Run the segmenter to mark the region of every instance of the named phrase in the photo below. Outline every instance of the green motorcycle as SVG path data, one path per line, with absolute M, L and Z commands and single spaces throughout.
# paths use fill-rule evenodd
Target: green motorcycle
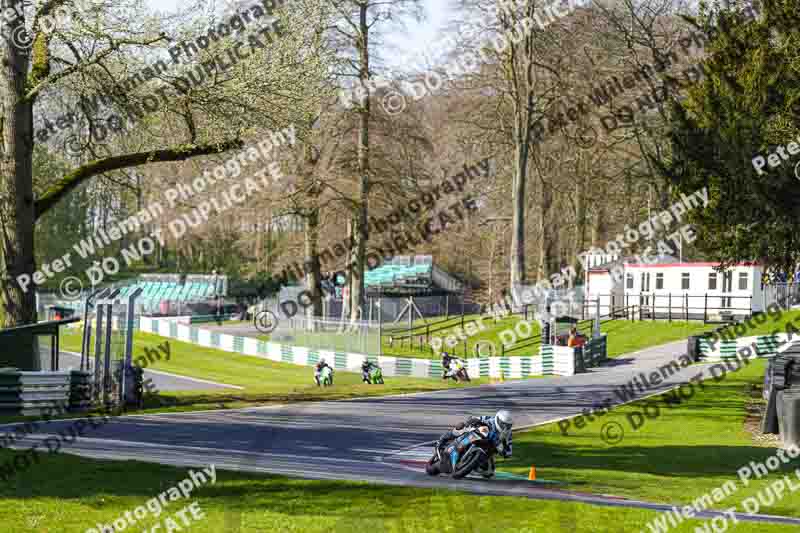
M 333 370 L 329 367 L 325 365 L 320 371 L 317 383 L 318 386 L 323 386 L 325 387 L 333 385 Z
M 362 379 L 364 383 L 369 384 L 384 384 L 384 382 L 382 374 L 382 370 L 376 365 L 370 365 L 369 369 L 365 368 L 362 368 Z

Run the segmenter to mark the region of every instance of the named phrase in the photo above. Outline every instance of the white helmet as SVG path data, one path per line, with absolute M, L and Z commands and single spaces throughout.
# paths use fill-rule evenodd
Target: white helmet
M 502 433 L 506 433 L 510 431 L 513 425 L 511 413 L 506 410 L 501 410 L 497 412 L 494 418 L 494 423 L 496 428 Z

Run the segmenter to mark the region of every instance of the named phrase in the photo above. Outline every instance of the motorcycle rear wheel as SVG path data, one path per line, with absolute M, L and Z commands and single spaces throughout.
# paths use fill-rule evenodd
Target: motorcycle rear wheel
M 460 460 L 453 472 L 452 477 L 455 479 L 460 479 L 465 477 L 469 474 L 478 466 L 485 455 L 481 453 L 474 453 L 467 462 L 462 464 Z

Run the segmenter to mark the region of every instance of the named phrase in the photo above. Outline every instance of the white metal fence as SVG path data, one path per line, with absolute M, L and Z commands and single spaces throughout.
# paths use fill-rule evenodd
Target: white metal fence
M 380 324 L 376 322 L 310 318 L 300 314 L 291 317 L 278 315 L 278 323 L 270 338 L 271 342 L 304 347 L 320 350 L 328 350 L 347 353 L 358 353 L 374 355 L 381 355 L 381 345 Z
M 800 283 L 788 282 L 776 283 L 764 286 L 765 298 L 765 302 L 770 303 L 775 302 L 787 309 L 794 305 L 800 304 Z

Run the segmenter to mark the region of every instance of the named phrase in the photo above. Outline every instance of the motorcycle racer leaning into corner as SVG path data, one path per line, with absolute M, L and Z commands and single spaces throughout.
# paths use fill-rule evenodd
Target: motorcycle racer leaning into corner
M 511 413 L 506 410 L 500 410 L 493 416 L 483 416 L 475 417 L 471 416 L 466 420 L 442 435 L 436 443 L 437 448 L 442 449 L 453 440 L 474 429 L 485 425 L 489 430 L 491 438 L 499 454 L 506 458 L 512 457 L 512 420 Z M 480 473 L 485 477 L 491 477 L 494 473 L 494 461 L 490 460 Z
M 443 371 L 442 378 L 445 379 L 454 376 L 458 371 L 460 369 L 465 367 L 466 363 L 461 359 L 456 356 L 452 356 L 447 353 L 449 352 L 442 352 L 442 365 Z
M 373 368 L 377 366 L 373 362 L 365 360 L 362 364 L 362 381 L 369 381 L 370 377 L 370 373 Z

